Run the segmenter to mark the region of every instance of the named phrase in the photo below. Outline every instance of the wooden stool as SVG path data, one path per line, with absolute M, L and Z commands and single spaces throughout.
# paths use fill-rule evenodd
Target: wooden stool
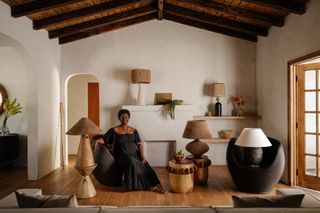
M 172 191 L 178 193 L 185 193 L 192 192 L 194 183 L 194 174 L 196 170 L 196 167 L 192 161 L 188 160 L 184 160 L 180 162 L 179 163 L 174 160 L 170 160 L 168 167 L 167 165 L 167 170 L 169 173 L 169 180 L 170 186 Z
M 194 155 L 189 155 L 188 154 L 187 159 L 193 161 L 197 168 L 197 169 L 194 175 L 194 180 L 195 184 L 200 185 L 205 185 L 207 184 L 208 176 L 208 168 L 211 164 L 211 160 L 207 158 L 209 157 L 205 155 L 200 156 L 202 157 L 198 159 L 196 159 L 192 156 Z

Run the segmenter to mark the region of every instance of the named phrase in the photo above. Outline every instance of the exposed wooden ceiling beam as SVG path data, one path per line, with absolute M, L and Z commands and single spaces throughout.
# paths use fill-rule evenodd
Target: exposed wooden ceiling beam
M 302 14 L 305 13 L 305 4 L 304 2 L 300 2 L 289 0 L 249 0 L 245 0 L 243 1 L 249 2 L 255 4 L 261 5 L 284 11 L 290 13 Z
M 98 27 L 93 29 L 78 33 L 73 34 L 68 36 L 62 37 L 59 38 L 59 44 L 63 44 L 74 41 L 86 38 L 91 36 L 100 34 L 106 32 L 112 31 L 135 24 L 158 18 L 156 13 L 153 14 L 150 14 L 143 16 L 138 17 L 128 20 L 111 24 L 108 24 L 104 26 Z
M 163 12 L 164 0 L 158 0 L 158 20 L 162 20 L 163 18 Z
M 122 0 L 120 1 L 111 1 L 84 8 L 77 10 L 45 18 L 33 21 L 33 28 L 37 30 L 40 29 L 52 26 L 63 22 L 66 21 L 77 19 L 96 14 L 105 11 L 118 8 L 125 7 L 138 3 L 141 0 Z
M 272 26 L 272 25 L 280 27 L 284 25 L 284 18 L 280 17 L 277 17 L 259 13 L 251 10 L 240 8 L 234 7 L 230 5 L 227 5 L 216 2 L 212 2 L 207 0 L 175 0 L 173 1 L 166 1 L 166 3 L 177 2 L 192 4 L 193 6 L 205 9 L 211 9 L 217 12 L 224 13 L 229 15 L 236 16 L 243 18 L 247 18 L 254 21 L 258 21 L 267 25 Z
M 164 11 L 164 19 L 170 20 L 176 22 L 194 27 L 203 29 L 214 32 L 238 38 L 254 42 L 257 42 L 257 36 L 239 31 L 234 30 L 218 26 L 212 25 L 205 23 L 197 21 L 183 17 L 167 13 L 168 12 Z
M 58 7 L 63 6 L 81 1 L 83 0 L 38 0 L 14 6 L 11 6 L 11 15 L 14 17 L 19 17 L 28 15 L 40 12 L 46 10 L 52 9 Z
M 55 30 L 53 30 L 49 31 L 49 38 L 54 38 L 61 37 L 73 34 L 79 32 L 84 31 L 109 24 L 113 24 L 114 23 L 123 21 L 150 14 L 155 14 L 157 11 L 157 9 L 151 6 L 146 6 L 139 8 L 131 10 L 130 10 L 124 13 L 120 13 L 108 16 L 93 20 L 74 25 L 69 26 Z
M 220 17 L 209 15 L 195 11 L 181 7 L 176 6 L 167 4 L 166 7 L 166 12 L 169 14 L 187 18 L 188 19 L 212 25 L 219 26 L 235 30 L 257 35 L 267 36 L 268 34 L 268 28 L 260 27 L 255 26 L 235 21 Z

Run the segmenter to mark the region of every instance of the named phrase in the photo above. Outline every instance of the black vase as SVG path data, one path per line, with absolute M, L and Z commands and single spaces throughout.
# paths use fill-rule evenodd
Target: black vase
M 216 102 L 215 105 L 215 116 L 222 116 L 222 104 L 220 102 Z

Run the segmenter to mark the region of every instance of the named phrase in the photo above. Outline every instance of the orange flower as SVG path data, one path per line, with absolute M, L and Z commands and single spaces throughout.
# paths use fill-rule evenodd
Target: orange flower
M 232 98 L 232 101 L 233 103 L 238 105 L 238 106 L 242 105 L 243 107 L 245 104 L 245 100 L 244 96 L 236 96 Z

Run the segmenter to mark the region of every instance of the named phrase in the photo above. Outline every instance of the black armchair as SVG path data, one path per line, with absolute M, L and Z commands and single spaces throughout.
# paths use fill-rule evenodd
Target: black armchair
M 259 167 L 250 167 L 245 165 L 243 160 L 243 156 L 242 147 L 235 145 L 236 138 L 232 138 L 228 144 L 227 153 L 227 163 L 229 171 L 234 182 L 238 190 L 251 193 L 267 193 L 271 191 L 273 187 L 277 184 L 281 177 L 283 173 L 285 162 L 284 152 L 281 143 L 277 140 L 272 138 L 268 138 L 272 145 L 271 147 L 263 147 L 263 158 L 261 163 Z
M 104 185 L 113 186 L 118 186 L 122 185 L 122 180 L 123 172 L 120 167 L 116 162 L 114 158 L 110 152 L 104 144 L 97 144 L 97 148 L 93 149 L 93 153 L 94 159 L 97 164 L 97 166 L 93 172 L 93 174 L 99 183 Z

